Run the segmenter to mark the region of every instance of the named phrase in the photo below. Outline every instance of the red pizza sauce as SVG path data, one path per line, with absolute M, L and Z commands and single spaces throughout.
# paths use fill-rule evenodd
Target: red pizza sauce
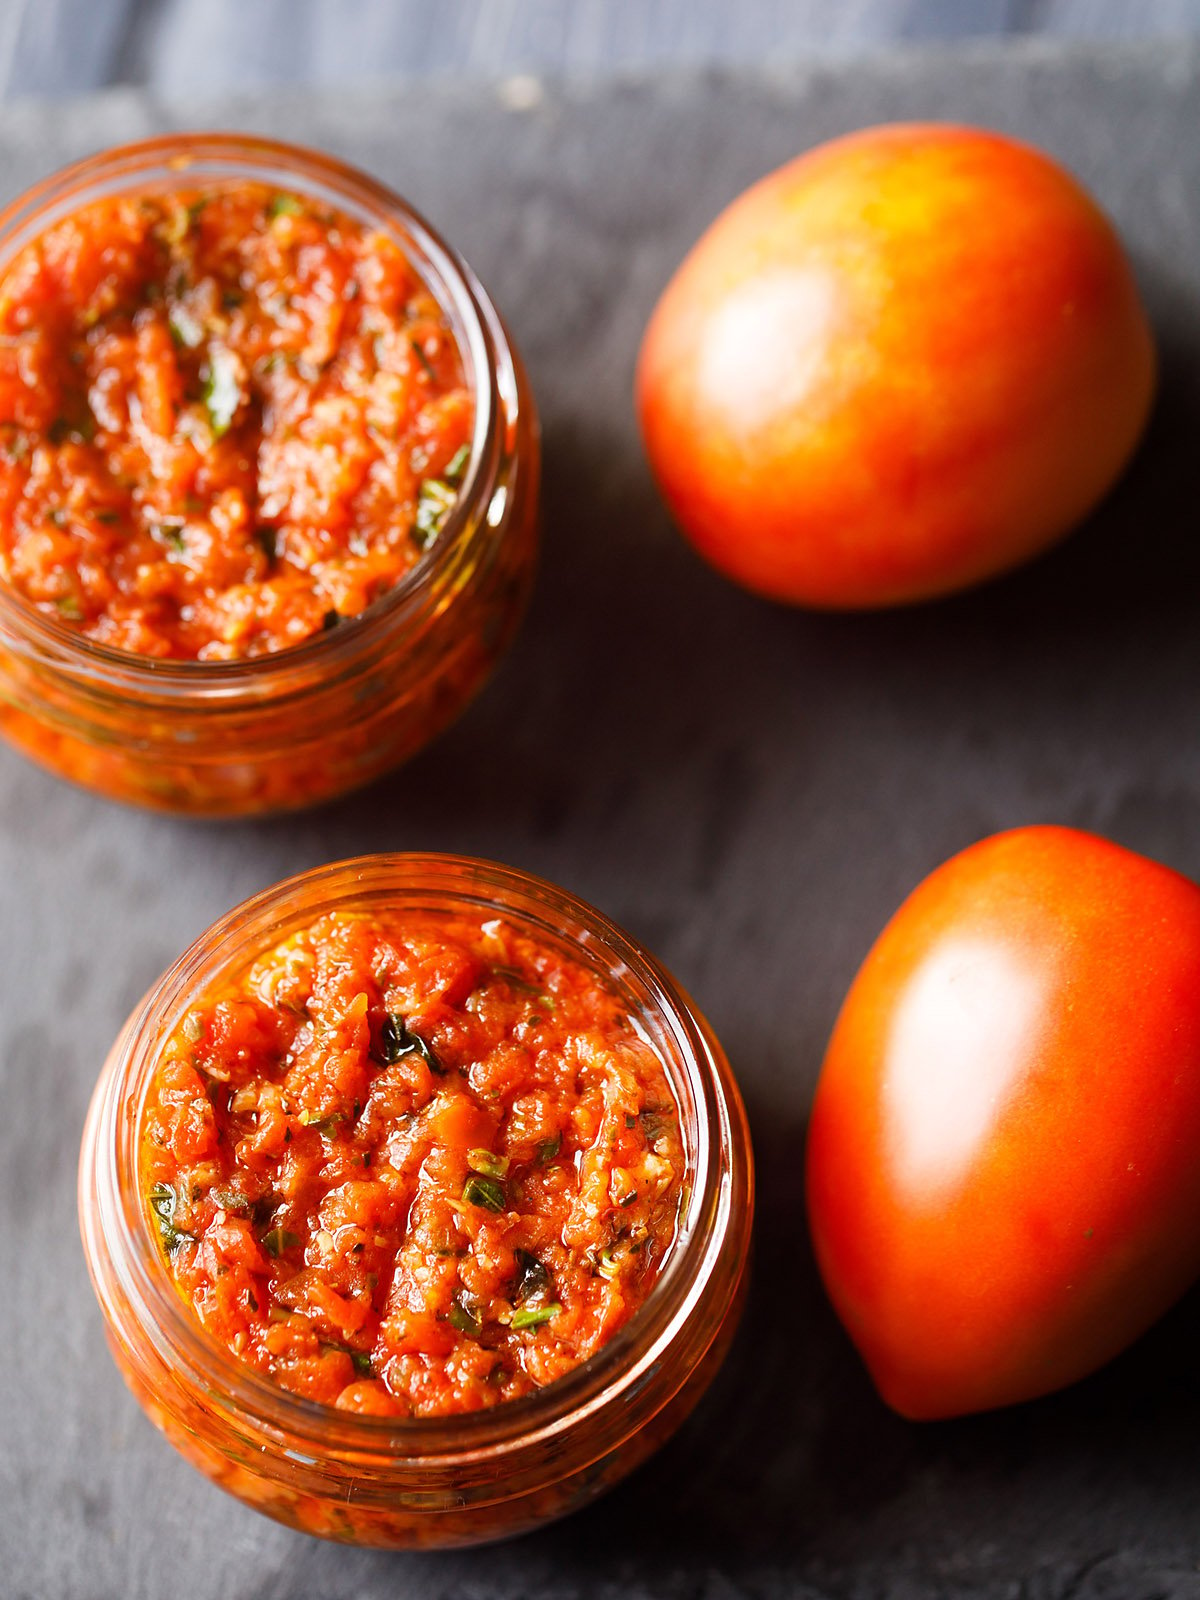
M 362 611 L 404 576 L 438 535 L 465 471 L 474 419 L 459 352 L 442 312 L 394 239 L 317 200 L 247 180 L 92 201 L 46 230 L 14 256 L 0 281 L 0 579 L 25 600 L 95 642 L 148 657 L 211 661 L 249 657 L 290 647 Z
M 672 1246 L 684 1194 L 685 1160 L 678 1111 L 662 1065 L 610 988 L 591 971 L 504 922 L 432 915 L 333 913 L 317 920 L 199 999 L 163 1045 L 142 1113 L 139 1180 L 168 1271 L 208 1333 L 242 1360 L 293 1392 L 352 1411 L 402 1416 L 459 1414 L 532 1393 L 596 1353 L 644 1303 Z

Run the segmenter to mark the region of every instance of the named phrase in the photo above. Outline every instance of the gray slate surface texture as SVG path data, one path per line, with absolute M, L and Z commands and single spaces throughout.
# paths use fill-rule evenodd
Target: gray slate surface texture
M 0 0 L 0 102 L 19 96 L 58 96 L 119 84 L 138 84 L 162 93 L 217 92 L 276 84 L 337 85 L 390 76 L 417 79 L 457 73 L 548 73 L 719 64 L 742 67 L 819 54 L 844 56 L 891 43 L 1034 35 L 1082 39 L 1144 39 L 1200 32 L 1200 0 L 735 0 L 472 0 L 83 0 Z
M 1029 1597 L 1200 1596 L 1200 1297 L 1194 1296 L 1109 1370 L 1058 1397 L 991 1417 L 917 1428 L 882 1408 L 825 1304 L 804 1239 L 801 1200 L 805 1114 L 835 1007 L 869 943 L 902 896 L 942 858 L 992 829 L 1043 819 L 1085 825 L 1199 875 L 1197 416 L 1200 405 L 1200 50 L 1151 47 L 1085 50 L 1037 45 L 764 74 L 685 75 L 554 90 L 521 109 L 484 85 L 168 105 L 133 93 L 0 115 L 0 188 L 6 196 L 83 151 L 176 125 L 243 125 L 325 146 L 390 180 L 450 234 L 490 285 L 528 358 L 546 424 L 545 562 L 530 617 L 509 659 L 464 721 L 401 774 L 346 802 L 293 820 L 208 827 L 123 810 L 74 791 L 0 750 L 0 1594 L 8 1600 L 247 1600 L 632 1597 Z M 674 1443 L 605 1501 L 557 1526 L 493 1551 L 393 1557 L 326 1546 L 259 1519 L 192 1473 L 145 1421 L 110 1363 L 76 1239 L 73 1169 L 86 1100 L 110 1038 L 147 984 L 217 913 L 281 875 L 348 854 L 394 847 L 483 853 L 539 872 L 594 900 L 652 946 L 700 999 L 729 1048 L 745 1087 L 761 1169 L 757 1278 L 742 1334 L 716 1386 Z M 685 247 L 745 183 L 813 141 L 881 118 L 964 117 L 1036 138 L 1090 183 L 1130 240 L 1162 343 L 1162 395 L 1144 450 L 1108 505 L 1059 551 L 985 591 L 899 614 L 837 618 L 790 613 L 744 595 L 703 568 L 668 525 L 639 452 L 629 399 L 634 354 L 650 306 Z

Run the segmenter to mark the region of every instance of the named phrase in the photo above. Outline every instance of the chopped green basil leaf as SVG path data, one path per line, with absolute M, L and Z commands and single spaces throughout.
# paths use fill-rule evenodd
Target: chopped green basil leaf
M 598 1264 L 601 1275 L 608 1278 L 615 1274 L 620 1254 L 617 1243 L 613 1242 L 600 1251 L 598 1258 Z
M 426 376 L 432 381 L 436 381 L 436 374 L 421 344 L 417 340 L 411 339 L 410 345 Z
M 452 1304 L 447 1315 L 449 1321 L 456 1329 L 473 1337 L 477 1338 L 483 1329 L 478 1313 L 463 1305 L 457 1298 Z
M 163 1247 L 167 1254 L 171 1254 L 182 1242 L 193 1242 L 193 1236 L 175 1226 L 175 1218 L 179 1202 L 179 1195 L 173 1186 L 161 1182 L 154 1185 L 149 1192 L 148 1200 L 157 1222 Z
M 457 500 L 457 491 L 448 483 L 438 478 L 428 478 L 422 482 L 419 493 L 414 529 L 415 536 L 422 549 L 428 549 L 439 535 L 446 519 Z
M 262 1242 L 263 1247 L 271 1257 L 277 1258 L 286 1251 L 300 1245 L 299 1235 L 278 1226 L 268 1231 L 263 1237 Z
M 268 205 L 267 211 L 268 217 L 272 219 L 284 215 L 297 215 L 302 213 L 303 206 L 300 200 L 294 195 L 280 192 L 274 195 Z
M 502 1178 L 508 1173 L 509 1159 L 503 1156 L 499 1156 L 486 1149 L 476 1148 L 468 1151 L 468 1164 L 475 1172 L 496 1178 Z
M 182 524 L 178 522 L 164 522 L 150 525 L 153 536 L 174 550 L 181 553 L 186 550 L 186 541 Z
M 338 1112 L 333 1113 L 323 1118 L 316 1117 L 305 1111 L 300 1113 L 299 1120 L 302 1125 L 316 1132 L 323 1138 L 332 1140 L 336 1138 L 339 1125 L 346 1119 L 344 1113 Z
M 561 1147 L 561 1133 L 557 1133 L 551 1138 L 541 1141 L 538 1147 L 537 1162 L 538 1166 L 545 1166 L 557 1156 Z
M 375 1373 L 370 1353 L 349 1346 L 335 1341 L 322 1341 L 320 1346 L 322 1354 L 335 1353 L 346 1354 L 350 1359 L 357 1374 L 366 1377 L 374 1377 Z
M 501 1213 L 505 1211 L 507 1203 L 505 1191 L 502 1183 L 496 1179 L 473 1173 L 468 1178 L 464 1187 L 462 1197 L 465 1202 L 478 1206 L 496 1213 Z
M 212 349 L 207 365 L 207 374 L 204 381 L 203 398 L 214 437 L 219 439 L 229 430 L 242 400 L 241 388 L 237 371 L 237 360 L 230 352 L 218 346 Z
M 461 481 L 470 458 L 470 445 L 464 444 L 455 453 L 444 469 L 442 476 L 446 482 L 457 485 Z
M 422 1037 L 409 1029 L 404 1016 L 398 1013 L 390 1013 L 385 1017 L 380 1033 L 381 1058 L 384 1064 L 394 1064 L 403 1057 L 416 1052 L 436 1075 L 445 1075 L 445 1070 L 432 1048 Z
M 511 1321 L 511 1326 L 515 1331 L 535 1327 L 545 1324 L 562 1310 L 562 1306 L 556 1302 L 537 1307 L 525 1306 L 514 1312 Z
M 175 344 L 182 348 L 197 349 L 203 341 L 204 331 L 202 324 L 188 311 L 183 306 L 174 306 L 168 316 L 168 327 Z

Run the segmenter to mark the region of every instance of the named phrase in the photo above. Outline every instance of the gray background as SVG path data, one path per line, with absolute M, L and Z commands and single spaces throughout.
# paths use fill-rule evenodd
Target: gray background
M 961 40 L 1003 36 L 1110 39 L 1179 35 L 1200 31 L 1200 0 L 0 0 L 0 97 L 58 95 L 115 84 L 138 84 L 170 93 L 290 84 L 361 84 L 363 80 L 451 74 L 590 73 L 614 67 L 780 63 L 815 54 L 835 56 L 896 41 Z
M 176 125 L 237 125 L 299 138 L 356 160 L 405 192 L 457 241 L 492 289 L 528 358 L 546 429 L 545 563 L 528 624 L 494 682 L 458 727 L 404 771 L 359 797 L 294 820 L 206 827 L 124 810 L 78 793 L 0 750 L 0 1595 L 103 1600 L 437 1597 L 1029 1596 L 1200 1596 L 1200 1299 L 1194 1296 L 1108 1371 L 1058 1397 L 993 1417 L 916 1428 L 882 1409 L 825 1304 L 805 1244 L 801 1205 L 804 1119 L 825 1038 L 853 969 L 901 896 L 940 859 L 991 829 L 1042 819 L 1084 825 L 1200 875 L 1197 606 L 1200 338 L 1200 52 L 1190 47 L 1067 48 L 1046 43 L 805 68 L 645 77 L 541 92 L 532 105 L 471 85 L 199 101 L 124 91 L 90 101 L 0 112 L 2 197 L 84 150 Z M 611 1497 L 559 1526 L 493 1551 L 413 1557 L 347 1551 L 290 1533 L 237 1506 L 188 1469 L 146 1423 L 109 1362 L 76 1240 L 73 1169 L 89 1087 L 126 1010 L 181 947 L 230 904 L 287 872 L 375 848 L 448 848 L 496 857 L 545 874 L 598 903 L 656 949 L 700 1000 L 729 1048 L 747 1094 L 761 1170 L 757 1276 L 742 1336 L 716 1386 L 679 1438 Z M 704 225 L 745 183 L 813 141 L 876 119 L 961 116 L 1035 137 L 1092 185 L 1129 238 L 1161 340 L 1163 389 L 1148 439 L 1130 474 L 1090 525 L 1051 556 L 974 595 L 893 615 L 831 618 L 774 609 L 726 585 L 691 556 L 656 500 L 637 445 L 628 392 L 643 321 L 672 267 Z

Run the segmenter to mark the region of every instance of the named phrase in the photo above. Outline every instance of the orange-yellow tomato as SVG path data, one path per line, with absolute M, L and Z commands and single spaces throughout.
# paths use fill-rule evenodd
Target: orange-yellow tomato
M 1127 462 L 1146 421 L 1154 386 L 1154 351 L 1133 278 L 1113 227 L 1075 180 L 1042 153 L 993 132 L 943 125 L 895 125 L 866 130 L 813 150 L 754 185 L 719 217 L 682 264 L 655 309 L 642 346 L 637 378 L 637 409 L 651 465 L 672 512 L 700 552 L 719 570 L 772 599 L 828 608 L 872 607 L 914 601 L 959 589 L 1014 566 L 1063 536 L 1106 492 Z
M 887 1402 L 910 1418 L 945 1417 L 1029 1399 L 1086 1375 L 1140 1335 L 1200 1273 L 1200 886 L 1144 857 L 1076 829 L 1038 827 L 1001 834 L 969 848 L 932 873 L 903 904 L 869 953 L 844 1002 L 825 1059 L 810 1125 L 807 1160 L 809 1216 L 817 1258 L 831 1298 Z

